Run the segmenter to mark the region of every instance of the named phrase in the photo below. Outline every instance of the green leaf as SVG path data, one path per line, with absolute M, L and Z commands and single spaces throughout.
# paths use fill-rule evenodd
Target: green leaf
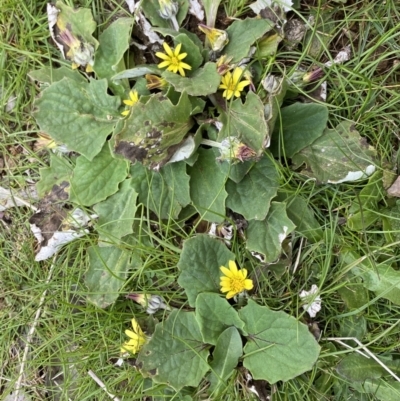
M 190 203 L 189 182 L 190 177 L 186 174 L 186 164 L 182 161 L 164 166 L 159 172 L 150 171 L 139 163 L 137 163 L 131 167 L 131 173 L 134 187 L 139 194 L 139 201 L 155 213 L 162 219 L 177 218 L 181 210 Z
M 185 91 L 192 96 L 205 96 L 216 92 L 220 83 L 221 77 L 218 73 L 216 67 L 216 63 L 206 63 L 204 67 L 199 69 L 190 77 L 182 77 L 166 70 L 161 76 L 169 83 L 174 86 L 175 90 L 181 92 Z
M 367 324 L 366 320 L 363 315 L 359 316 L 354 315 L 348 316 L 340 319 L 339 322 L 340 328 L 339 332 L 341 337 L 353 337 L 362 340 L 367 333 Z
M 270 205 L 271 199 L 276 196 L 279 185 L 279 177 L 274 162 L 267 156 L 265 156 L 255 164 L 242 180 L 238 183 L 228 180 L 226 187 L 228 194 L 226 205 L 233 211 L 242 214 L 248 220 L 254 219 L 259 220 L 264 220 L 267 215 Z
M 207 26 L 213 28 L 215 24 L 218 8 L 221 1 L 222 0 L 200 0 L 203 5 L 206 16 L 206 20 Z
M 178 44 L 182 44 L 181 53 L 185 52 L 187 55 L 182 61 L 190 65 L 193 69 L 184 71 L 190 76 L 194 71 L 198 69 L 203 62 L 203 58 L 199 48 L 195 42 L 185 33 L 181 33 L 175 37 L 174 36 L 174 40 L 175 48 Z
M 121 96 L 123 95 L 126 89 L 129 89 L 129 84 L 127 81 L 123 84 L 120 82 L 112 82 L 111 79 L 116 73 L 125 69 L 123 58 L 125 52 L 129 49 L 130 35 L 134 21 L 134 18 L 120 18 L 115 21 L 103 31 L 99 38 L 100 44 L 95 54 L 95 62 L 93 68 L 98 77 L 107 79 L 112 90 L 117 94 Z
M 272 311 L 267 307 L 259 305 L 250 299 L 247 305 L 239 311 L 239 316 L 245 323 L 245 329 L 249 333 L 248 340 L 244 348 L 244 357 L 243 366 L 250 370 L 254 380 L 261 379 L 273 384 L 280 380 L 287 381 L 311 369 L 318 358 L 320 348 L 317 342 L 306 326 L 282 311 Z
M 282 252 L 282 242 L 295 228 L 295 226 L 291 220 L 287 217 L 285 203 L 272 202 L 266 219 L 262 221 L 250 220 L 246 232 L 247 239 L 246 244 L 247 249 L 263 254 L 265 257 L 265 261 L 271 263 L 276 261 Z
M 364 287 L 373 292 L 378 296 L 389 300 L 395 304 L 400 306 L 400 272 L 383 263 L 375 263 L 373 264 L 363 257 L 359 257 L 355 252 L 342 252 L 341 256 L 346 264 L 356 264 L 350 271 L 356 276 L 362 278 Z
M 335 184 L 345 182 L 351 182 L 361 178 L 365 178 L 374 173 L 376 168 L 374 160 L 376 153 L 374 149 L 368 145 L 365 139 L 361 137 L 354 127 L 354 123 L 347 121 L 340 124 L 334 129 L 326 129 L 323 135 L 319 138 L 310 146 L 304 149 L 293 157 L 293 163 L 298 166 L 306 163 L 307 169 L 302 173 L 324 183 L 331 183 Z
M 308 205 L 310 204 L 301 195 L 297 195 L 291 199 L 289 194 L 282 191 L 278 192 L 277 201 L 287 203 L 287 214 L 289 218 L 296 226 L 296 232 L 298 232 L 312 242 L 319 242 L 323 237 L 323 232 L 320 225 L 316 219 L 313 210 Z
M 197 387 L 209 368 L 207 361 L 209 350 L 203 347 L 202 338 L 199 327 L 195 318 L 194 312 L 187 312 L 174 310 L 165 321 L 157 324 L 153 335 L 148 343 L 144 345 L 138 356 L 137 365 L 142 373 L 147 376 L 151 377 L 154 382 L 159 383 L 165 383 L 171 386 L 178 391 L 185 386 L 190 386 Z
M 357 390 L 363 393 L 368 393 L 373 395 L 374 399 L 382 401 L 398 401 L 400 397 L 400 383 L 394 380 L 386 381 L 382 379 L 374 380 L 368 379 L 363 384 L 359 384 L 356 386 L 354 386 Z
M 242 340 L 238 331 L 235 327 L 229 327 L 220 335 L 216 344 L 213 354 L 213 359 L 210 365 L 212 370 L 208 377 L 210 383 L 210 387 L 208 390 L 209 394 L 213 393 L 214 397 L 220 386 L 226 387 L 224 385 L 227 379 L 231 376 L 238 364 L 239 359 L 242 355 Z
M 300 151 L 313 143 L 317 139 L 323 135 L 328 119 L 328 108 L 324 105 L 312 103 L 295 103 L 292 105 L 282 108 L 280 118 L 281 124 L 277 124 L 273 133 L 271 145 L 271 150 L 274 156 L 280 157 L 283 153 L 289 158 L 291 158 Z
M 225 266 L 229 260 L 235 260 L 235 255 L 227 249 L 223 242 L 205 235 L 199 235 L 184 242 L 183 248 L 178 265 L 179 270 L 181 271 L 178 280 L 178 284 L 185 289 L 188 298 L 189 306 L 195 307 L 196 297 L 203 292 L 220 292 L 220 277 L 221 275 L 220 266 Z
M 174 28 L 170 20 L 162 18 L 159 14 L 160 9 L 158 0 L 146 0 L 141 3 L 141 9 L 145 13 L 146 18 L 150 20 L 151 25 L 158 27 L 169 28 Z M 178 5 L 178 11 L 176 17 L 178 24 L 180 25 L 186 17 L 189 7 L 189 0 L 174 0 Z
M 236 20 L 228 27 L 226 31 L 228 34 L 229 42 L 223 50 L 223 54 L 227 55 L 228 57 L 232 57 L 232 63 L 235 63 L 248 56 L 249 51 L 252 44 L 266 33 L 272 29 L 274 25 L 271 21 L 264 19 L 257 19 L 247 18 L 243 20 Z
M 123 181 L 120 188 L 117 193 L 109 197 L 104 201 L 92 207 L 99 217 L 97 223 L 97 229 L 100 234 L 99 241 L 112 241 L 119 240 L 123 237 L 133 232 L 133 222 L 135 218 L 137 194 L 132 185 L 133 178 Z
M 367 185 L 366 184 L 352 203 L 349 209 L 349 215 L 347 219 L 347 225 L 350 230 L 357 231 L 365 230 L 367 228 L 380 218 L 381 213 L 377 214 L 376 210 L 379 210 L 378 203 L 385 197 L 385 191 L 382 184 L 382 178 L 383 176 L 382 171 L 378 171 L 369 178 Z
M 239 329 L 243 334 L 244 322 L 239 317 L 237 312 L 224 297 L 223 299 L 220 294 L 203 292 L 198 295 L 196 301 L 196 317 L 205 343 L 216 345 L 221 334 L 229 327 L 233 326 Z
M 92 160 L 102 149 L 107 137 L 112 131 L 116 121 L 114 117 L 119 118 L 118 109 L 120 102 L 119 98 L 108 96 L 107 91 L 107 80 L 93 80 L 88 83 L 80 83 L 74 80 L 66 78 L 53 84 L 42 92 L 41 97 L 35 101 L 36 110 L 34 115 L 42 131 L 46 132 L 57 142 L 66 144 L 69 149 L 84 155 L 87 159 Z
M 36 184 L 36 188 L 40 197 L 44 197 L 46 193 L 48 193 L 52 190 L 54 185 L 58 185 L 64 182 L 69 183 L 72 173 L 73 167 L 67 158 L 50 153 L 50 166 L 45 168 L 39 168 L 40 176 L 40 181 Z
M 368 292 L 363 286 L 360 278 L 356 278 L 350 274 L 344 278 L 345 286 L 339 288 L 338 292 L 340 296 L 349 310 L 357 309 L 362 307 L 369 302 Z
M 156 170 L 165 164 L 177 149 L 192 126 L 193 122 L 190 116 L 192 109 L 187 93 L 183 92 L 179 100 L 178 104 L 174 105 L 167 97 L 160 93 L 151 96 L 149 101 L 144 104 L 139 102 L 134 105 L 128 118 L 124 120 L 122 129 L 116 129 L 117 133 L 115 137 L 115 152 L 123 156 L 134 163 L 137 160 L 144 165 Z
M 112 76 L 111 79 L 113 81 L 123 79 L 136 78 L 141 77 L 147 74 L 153 74 L 160 75 L 162 71 L 155 65 L 147 64 L 145 65 L 140 65 L 136 66 L 131 69 L 125 70 L 117 74 Z
M 376 361 L 371 358 L 368 359 L 360 354 L 355 353 L 342 359 L 336 369 L 339 374 L 344 377 L 351 382 L 362 382 L 368 379 L 375 379 L 379 378 L 384 374 L 384 370 Z
M 92 161 L 82 156 L 78 157 L 71 181 L 71 187 L 70 200 L 78 204 L 86 206 L 91 206 L 105 199 L 118 191 L 118 186 L 120 182 L 124 180 L 127 175 L 127 161 L 116 159 L 111 155 L 108 144 L 106 144 L 101 151 Z
M 69 67 L 63 66 L 59 68 L 53 68 L 49 66 L 45 66 L 37 70 L 29 71 L 28 76 L 33 80 L 35 80 L 42 84 L 46 84 L 46 86 L 50 86 L 54 82 L 60 81 L 64 78 L 69 78 L 67 79 L 73 80 L 80 84 L 84 84 L 87 83 L 87 79 L 77 70 L 73 70 Z
M 218 141 L 222 141 L 225 137 L 233 136 L 238 138 L 246 145 L 256 152 L 257 155 L 260 156 L 269 142 L 269 132 L 267 124 L 264 117 L 264 106 L 260 98 L 254 92 L 248 92 L 244 105 L 239 97 L 227 106 L 227 110 L 222 112 L 219 118 L 223 125 L 218 137 Z
M 188 167 L 188 172 L 190 176 L 190 195 L 194 206 L 201 215 L 202 220 L 214 222 L 222 222 L 225 218 L 225 200 L 227 196 L 225 189 L 226 176 L 219 168 L 216 163 L 213 151 L 200 148 L 198 150 L 198 158 L 193 167 Z
M 140 258 L 133 253 L 124 251 L 114 246 L 106 247 L 93 246 L 88 249 L 89 261 L 89 268 L 85 277 L 85 283 L 88 288 L 88 300 L 100 308 L 104 308 L 110 305 L 118 298 L 120 289 L 124 284 L 130 269 L 135 268 L 139 268 L 141 264 Z
M 254 166 L 256 162 L 251 160 L 233 164 L 227 160 L 225 160 L 217 164 L 222 171 L 223 171 L 225 175 L 229 176 L 229 179 L 238 184 L 247 174 Z M 216 158 L 220 156 L 216 149 L 215 152 Z M 227 185 L 228 196 L 229 194 L 229 189 L 229 182 L 228 180 Z

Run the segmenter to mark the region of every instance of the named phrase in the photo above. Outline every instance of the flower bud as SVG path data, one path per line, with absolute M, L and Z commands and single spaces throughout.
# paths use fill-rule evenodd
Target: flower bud
M 208 27 L 206 25 L 200 24 L 199 25 L 199 29 L 205 34 L 207 38 L 210 43 L 211 49 L 216 52 L 221 51 L 226 45 L 229 41 L 228 35 L 226 31 Z
M 169 85 L 165 79 L 155 75 L 150 74 L 146 74 L 145 77 L 147 81 L 148 82 L 146 86 L 149 90 L 156 89 L 163 89 Z
M 228 137 L 223 140 L 219 149 L 221 154 L 221 156 L 217 159 L 220 161 L 224 161 L 226 160 L 235 162 L 240 161 L 242 162 L 256 158 L 256 152 L 250 148 L 246 145 L 240 142 L 238 138 L 234 137 Z
M 153 314 L 157 312 L 158 310 L 162 309 L 166 310 L 170 310 L 170 308 L 165 303 L 162 297 L 158 296 L 159 295 L 141 294 L 130 294 L 126 296 L 128 297 L 127 298 L 131 299 L 138 303 L 143 307 L 146 308 L 146 312 L 149 314 Z
M 273 94 L 279 91 L 279 90 L 281 86 L 281 79 L 278 78 L 271 74 L 268 74 L 261 82 L 263 87 L 268 93 Z
M 176 16 L 179 7 L 177 3 L 176 3 L 171 0 L 159 0 L 160 9 L 159 10 L 159 14 L 162 18 L 166 19 L 170 19 L 175 16 Z

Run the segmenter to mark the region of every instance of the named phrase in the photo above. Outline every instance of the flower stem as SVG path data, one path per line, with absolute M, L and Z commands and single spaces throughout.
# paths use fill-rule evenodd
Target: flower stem
M 201 144 L 210 146 L 212 147 L 221 148 L 221 143 L 211 140 L 207 139 L 206 139 L 202 139 L 201 142 Z
M 171 21 L 175 30 L 178 31 L 179 31 L 179 26 L 175 15 L 172 15 L 170 18 Z

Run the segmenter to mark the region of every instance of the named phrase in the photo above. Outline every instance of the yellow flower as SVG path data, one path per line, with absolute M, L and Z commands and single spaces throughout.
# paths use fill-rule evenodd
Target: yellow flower
M 131 321 L 133 331 L 129 330 L 125 330 L 125 333 L 130 339 L 122 345 L 121 350 L 121 354 L 126 352 L 130 352 L 135 355 L 146 342 L 146 337 L 134 317 Z
M 252 82 L 249 80 L 244 80 L 240 82 L 241 77 L 243 73 L 243 71 L 240 67 L 236 67 L 233 72 L 233 75 L 229 70 L 222 78 L 222 82 L 218 89 L 226 89 L 223 93 L 223 97 L 226 97 L 228 101 L 234 94 L 236 97 L 240 97 L 240 92 L 243 91 L 244 87 L 250 84 Z
M 210 44 L 212 50 L 216 52 L 221 51 L 226 45 L 229 41 L 228 35 L 226 31 L 214 28 L 207 27 L 207 26 L 203 24 L 199 24 L 199 28 L 206 36 Z
M 123 103 L 128 106 L 131 107 L 132 107 L 139 101 L 138 92 L 135 90 L 129 92 L 129 98 L 131 98 L 127 100 L 123 100 Z M 130 109 L 128 109 L 120 113 L 124 116 L 125 116 L 129 115 L 130 111 Z
M 156 52 L 156 56 L 164 60 L 164 61 L 157 65 L 161 68 L 167 67 L 167 70 L 175 73 L 179 72 L 182 76 L 185 76 L 185 69 L 191 70 L 191 66 L 181 61 L 187 56 L 187 53 L 180 53 L 181 47 L 179 43 L 173 51 L 168 44 L 164 41 L 163 46 L 166 54 L 160 52 Z
M 227 291 L 226 298 L 229 299 L 245 290 L 251 290 L 253 287 L 253 283 L 251 279 L 246 279 L 247 275 L 247 270 L 245 269 L 238 270 L 235 262 L 231 260 L 229 262 L 229 269 L 223 266 L 220 267 L 220 269 L 225 276 L 220 277 L 221 292 L 226 293 Z

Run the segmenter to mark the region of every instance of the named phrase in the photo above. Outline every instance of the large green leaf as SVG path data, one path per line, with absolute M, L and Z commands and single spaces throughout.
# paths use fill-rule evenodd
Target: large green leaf
M 35 102 L 36 110 L 34 114 L 41 129 L 52 137 L 56 142 L 66 144 L 70 150 L 76 151 L 91 160 L 100 152 L 108 136 L 113 130 L 116 120 L 119 116 L 118 109 L 120 102 L 119 98 L 108 96 L 107 91 L 107 80 L 93 80 L 88 83 L 80 83 L 75 80 L 66 78 L 54 83 L 48 88 L 43 91 L 41 97 Z
M 98 155 L 92 161 L 82 156 L 78 157 L 71 181 L 71 187 L 70 200 L 81 205 L 90 206 L 102 201 L 111 195 L 117 192 L 119 183 L 124 180 L 127 175 L 128 169 L 127 161 L 117 159 L 112 156 L 108 145 L 106 144 Z
M 318 358 L 320 347 L 306 325 L 299 322 L 293 317 L 281 311 L 272 311 L 267 307 L 259 305 L 250 299 L 248 305 L 239 311 L 239 316 L 245 323 L 245 328 L 248 333 L 248 341 L 244 348 L 244 359 L 243 364 L 251 373 L 254 379 L 266 380 L 272 384 L 280 380 L 287 381 L 311 369 Z
M 293 157 L 293 162 L 297 167 L 304 163 L 307 166 L 303 173 L 324 183 L 334 183 L 351 182 L 361 178 L 366 178 L 370 175 L 375 172 L 376 168 L 374 160 L 376 152 L 356 130 L 353 122 L 347 121 L 340 124 L 334 129 L 326 129 L 321 137 L 314 141 L 312 145 L 305 148 Z
M 376 361 L 371 358 L 367 358 L 359 354 L 355 353 L 344 358 L 343 358 L 336 368 L 339 374 L 344 377 L 348 380 L 352 382 L 362 382 L 368 379 L 375 379 L 379 378 L 383 375 L 385 371 Z
M 250 220 L 246 232 L 247 238 L 246 245 L 247 249 L 263 254 L 265 257 L 265 261 L 271 263 L 277 260 L 282 251 L 282 242 L 295 228 L 295 226 L 291 220 L 287 217 L 285 203 L 272 202 L 266 219 L 262 221 Z
M 194 312 L 187 312 L 174 310 L 166 320 L 156 325 L 155 331 L 150 340 L 142 349 L 139 354 L 137 361 L 137 365 L 142 373 L 147 376 L 151 377 L 154 382 L 159 383 L 166 383 L 173 387 L 177 391 L 185 386 L 190 386 L 197 387 L 209 368 L 207 361 L 209 353 L 208 349 L 204 348 L 199 327 L 195 318 Z
M 235 20 L 226 30 L 229 38 L 229 42 L 223 50 L 223 54 L 232 57 L 232 62 L 235 63 L 248 56 L 251 45 L 258 39 L 273 28 L 273 23 L 265 19 L 255 19 L 247 18 L 243 20 Z
M 119 18 L 103 31 L 99 38 L 99 42 L 100 44 L 95 54 L 95 62 L 93 68 L 99 79 L 106 78 L 114 92 L 121 96 L 122 96 L 126 89 L 129 89 L 128 81 L 111 82 L 111 78 L 117 73 L 125 69 L 123 59 L 124 54 L 129 47 L 130 35 L 134 19 L 132 18 Z
M 100 234 L 99 241 L 114 241 L 123 237 L 133 232 L 133 223 L 136 211 L 136 201 L 138 195 L 132 184 L 133 178 L 123 181 L 120 188 L 117 193 L 109 197 L 104 201 L 94 206 L 94 211 L 98 214 L 97 229 Z
M 267 215 L 270 205 L 271 199 L 276 196 L 279 185 L 279 176 L 274 163 L 268 156 L 265 156 L 257 162 L 239 183 L 228 180 L 226 187 L 228 194 L 226 205 L 233 211 L 241 214 L 247 219 L 264 220 Z
M 215 345 L 223 331 L 229 327 L 234 326 L 239 329 L 243 334 L 244 322 L 239 317 L 237 311 L 230 305 L 228 301 L 219 294 L 213 293 L 201 293 L 197 296 L 196 303 L 196 318 L 199 324 L 203 337 L 204 342 L 206 343 Z
M 287 192 L 279 191 L 276 200 L 278 201 L 287 203 L 287 214 L 290 219 L 296 226 L 296 232 L 298 232 L 312 242 L 317 242 L 321 240 L 323 236 L 323 232 L 320 225 L 316 219 L 313 210 L 309 207 L 309 203 L 300 194 L 290 199 L 290 195 Z
M 359 392 L 371 394 L 376 400 L 383 401 L 398 401 L 400 397 L 400 382 L 392 380 L 390 381 L 386 381 L 382 379 L 375 380 L 367 379 L 363 384 L 353 383 L 353 385 Z
M 225 201 L 227 194 L 225 188 L 226 176 L 219 168 L 216 163 L 214 152 L 210 148 L 210 151 L 199 147 L 198 152 L 198 158 L 193 167 L 188 167 L 188 172 L 190 176 L 190 193 L 193 205 L 201 215 L 202 220 L 214 222 L 223 222 L 225 218 Z
M 213 359 L 210 365 L 212 371 L 211 372 L 208 377 L 211 384 L 208 390 L 209 393 L 215 395 L 219 387 L 223 387 L 226 381 L 234 371 L 238 364 L 239 359 L 242 355 L 242 340 L 238 331 L 235 327 L 229 327 L 220 335 L 216 344 L 213 354 Z
M 37 70 L 29 71 L 28 75 L 31 79 L 35 80 L 42 84 L 45 84 L 46 87 L 50 85 L 55 82 L 60 81 L 66 77 L 71 80 L 75 80 L 77 82 L 81 84 L 87 83 L 87 79 L 78 71 L 80 70 L 74 70 L 68 67 L 64 66 L 57 68 L 53 68 L 49 66 L 45 66 Z
M 226 266 L 229 260 L 235 260 L 235 255 L 227 249 L 223 242 L 205 235 L 199 235 L 184 242 L 183 248 L 178 265 L 181 272 L 178 279 L 178 284 L 185 289 L 188 299 L 189 305 L 194 307 L 198 294 L 205 292 L 219 292 L 220 288 L 219 284 L 221 275 L 220 266 Z
M 182 208 L 190 204 L 189 181 L 190 177 L 186 174 L 186 165 L 184 161 L 165 165 L 159 172 L 154 172 L 147 169 L 138 162 L 130 168 L 134 187 L 139 194 L 139 201 L 155 213 L 160 219 L 177 218 Z
M 221 77 L 217 71 L 216 64 L 209 62 L 204 67 L 199 69 L 190 77 L 182 77 L 166 70 L 162 75 L 165 80 L 174 86 L 175 90 L 180 92 L 185 91 L 192 96 L 205 96 L 216 92 L 220 83 Z
M 193 122 L 190 116 L 192 109 L 187 93 L 183 92 L 180 97 L 179 102 L 175 105 L 165 96 L 161 93 L 151 96 L 149 101 L 144 104 L 140 102 L 136 103 L 132 108 L 129 117 L 125 120 L 122 128 L 118 130 L 115 139 L 115 152 L 122 155 L 133 163 L 137 160 L 143 164 L 157 170 L 166 163 L 179 146 L 192 126 Z
M 64 182 L 69 182 L 72 175 L 73 167 L 67 158 L 50 153 L 50 166 L 48 167 L 39 169 L 40 175 L 40 179 L 36 186 L 39 196 L 43 197 L 47 193 L 48 193 L 52 190 L 54 185 L 58 185 Z
M 140 258 L 131 252 L 124 251 L 114 246 L 106 247 L 93 246 L 88 249 L 89 261 L 89 267 L 85 277 L 85 282 L 88 288 L 88 300 L 100 308 L 104 308 L 110 305 L 118 298 L 120 289 L 124 284 L 130 269 L 135 268 L 139 268 L 141 264 Z
M 373 263 L 364 257 L 361 257 L 354 252 L 349 252 L 343 251 L 341 254 L 343 261 L 349 265 L 354 265 L 351 271 L 354 275 L 362 279 L 364 287 L 371 291 L 375 292 L 376 295 L 389 300 L 395 304 L 400 306 L 400 271 L 394 269 L 390 266 L 384 263 Z
M 276 124 L 272 137 L 271 150 L 275 156 L 279 156 L 283 154 L 290 158 L 303 149 L 312 144 L 317 138 L 321 137 L 326 127 L 328 119 L 328 111 L 327 106 L 313 103 L 296 103 L 281 109 L 281 114 L 279 120 L 282 124 Z
M 264 117 L 264 106 L 259 96 L 252 92 L 248 92 L 244 105 L 240 98 L 237 99 L 227 105 L 227 109 L 221 113 L 219 120 L 222 122 L 223 126 L 218 136 L 218 141 L 231 136 L 239 138 L 242 142 L 253 150 L 259 157 L 264 150 L 266 145 L 268 145 L 270 140 L 268 127 Z

